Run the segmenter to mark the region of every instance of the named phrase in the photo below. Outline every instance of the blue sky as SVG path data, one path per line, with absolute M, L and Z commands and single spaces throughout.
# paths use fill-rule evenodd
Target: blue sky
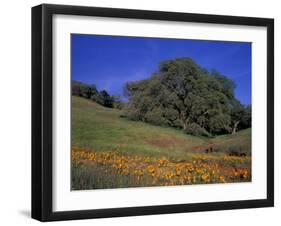
M 109 36 L 88 35 L 72 34 L 71 38 L 72 52 L 72 79 L 76 80 L 89 84 L 95 84 L 99 90 L 105 89 L 112 95 L 123 95 L 123 87 L 125 82 L 139 80 L 149 77 L 154 72 L 158 70 L 158 66 L 160 61 L 181 57 L 191 57 L 202 67 L 208 70 L 215 69 L 224 75 L 234 80 L 237 86 L 235 93 L 237 98 L 244 104 L 251 104 L 251 43 L 193 40 L 182 40 L 170 39 L 148 38 Z

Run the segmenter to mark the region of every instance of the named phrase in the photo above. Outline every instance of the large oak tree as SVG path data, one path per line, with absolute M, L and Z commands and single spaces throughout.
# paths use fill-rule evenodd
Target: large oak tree
M 248 112 L 235 97 L 234 93 L 235 85 L 233 81 L 214 70 L 209 73 L 198 65 L 190 58 L 177 58 L 179 59 L 165 61 L 160 63 L 159 70 L 150 77 L 150 78 L 138 81 L 128 82 L 125 87 L 125 93 L 129 101 L 127 109 L 127 116 L 134 120 L 139 120 L 159 125 L 166 125 L 176 127 L 180 127 L 188 133 L 199 135 L 209 135 L 230 132 L 236 132 L 239 123 L 244 119 L 244 128 L 251 114 L 248 108 Z M 242 113 L 239 111 L 243 109 Z M 235 113 L 237 110 L 239 114 Z

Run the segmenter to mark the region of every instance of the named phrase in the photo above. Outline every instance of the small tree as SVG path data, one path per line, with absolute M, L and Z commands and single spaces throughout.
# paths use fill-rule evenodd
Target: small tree
M 98 92 L 96 86 L 93 84 L 88 87 L 87 96 L 88 99 L 92 99 L 93 95 L 94 97 Z
M 84 97 L 89 99 L 98 92 L 95 85 L 88 85 L 84 83 L 76 81 L 72 81 L 72 95 L 74 95 Z
M 104 90 L 101 90 L 103 91 L 97 93 L 97 94 L 93 96 L 93 99 L 99 104 L 103 105 L 103 106 L 112 108 L 113 106 L 113 102 L 114 102 L 112 97 Z

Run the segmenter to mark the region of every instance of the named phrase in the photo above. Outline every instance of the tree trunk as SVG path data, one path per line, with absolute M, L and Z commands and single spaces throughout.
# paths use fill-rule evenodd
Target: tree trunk
M 187 125 L 184 121 L 183 123 L 183 129 L 186 130 L 187 126 Z
M 188 126 L 188 121 L 190 120 L 186 119 L 181 119 L 183 130 L 186 130 Z
M 232 132 L 232 134 L 235 134 L 237 130 L 238 125 L 240 121 L 236 121 L 234 124 Z
M 181 122 L 183 130 L 186 130 L 188 125 L 189 119 L 189 118 L 186 113 L 181 111 L 178 109 L 177 108 L 179 118 Z

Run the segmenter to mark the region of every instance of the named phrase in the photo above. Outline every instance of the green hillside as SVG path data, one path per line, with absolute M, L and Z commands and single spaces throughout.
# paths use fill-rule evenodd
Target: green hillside
M 229 152 L 233 151 L 246 152 L 249 156 L 251 147 L 251 129 L 241 131 L 234 135 L 223 135 L 212 139 L 201 137 L 197 137 L 185 134 L 180 130 L 155 126 L 142 122 L 132 121 L 120 116 L 122 115 L 122 111 L 110 108 L 106 108 L 90 100 L 74 96 L 72 96 L 72 147 L 97 151 L 115 151 L 119 153 L 126 153 L 151 156 L 164 156 L 170 158 L 175 158 L 188 159 L 192 153 L 200 147 L 210 144 L 214 144 L 216 149 L 220 152 Z
M 198 137 L 185 134 L 182 130 L 151 125 L 147 123 L 134 121 L 121 117 L 123 112 L 116 109 L 106 108 L 88 99 L 72 96 L 72 165 L 71 172 L 73 190 L 90 189 L 120 188 L 129 187 L 160 186 L 183 185 L 209 183 L 246 182 L 251 181 L 251 129 L 243 130 L 233 135 L 224 135 L 211 138 Z

